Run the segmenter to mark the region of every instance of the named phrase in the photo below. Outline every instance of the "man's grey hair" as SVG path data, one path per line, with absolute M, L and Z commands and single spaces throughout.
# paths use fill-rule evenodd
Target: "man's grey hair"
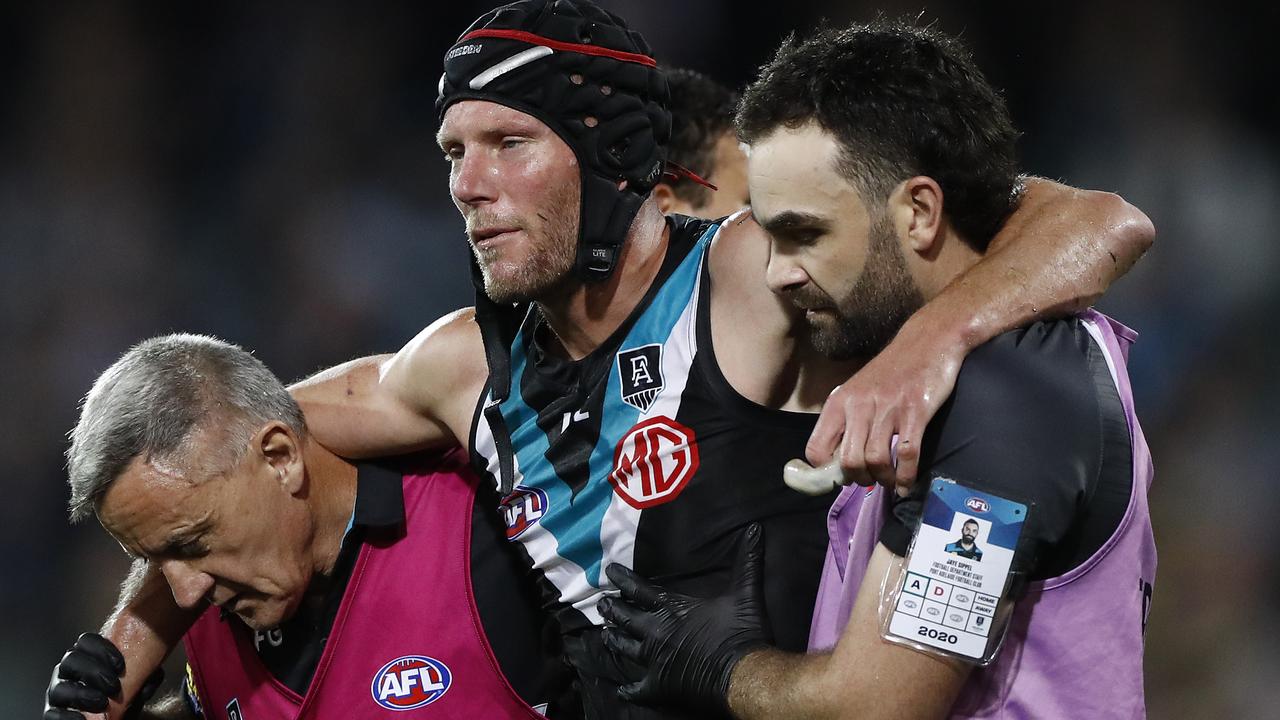
M 302 438 L 307 433 L 301 409 L 285 387 L 265 365 L 240 347 L 212 337 L 189 334 L 173 334 L 145 340 L 129 350 L 97 379 L 81 404 L 80 420 L 70 434 L 71 444 L 66 454 L 71 492 L 69 507 L 73 523 L 90 515 L 103 492 L 136 457 L 190 469 L 197 459 L 207 465 L 203 471 L 222 472 L 238 460 L 255 432 L 268 422 L 281 421 Z M 199 450 L 192 441 L 197 433 L 205 444 Z

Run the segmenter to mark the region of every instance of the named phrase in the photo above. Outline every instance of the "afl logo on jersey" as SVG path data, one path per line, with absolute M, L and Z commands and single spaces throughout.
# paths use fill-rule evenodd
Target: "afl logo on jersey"
M 972 511 L 979 513 L 989 513 L 990 507 L 986 500 L 976 497 L 968 497 L 965 502 L 965 506 Z
M 700 465 L 695 431 L 666 416 L 657 416 L 635 425 L 616 446 L 614 468 L 608 478 L 616 493 L 633 508 L 642 509 L 671 501 L 679 495 Z
M 623 401 L 644 413 L 648 410 L 665 385 L 661 370 L 662 345 L 658 344 L 651 344 L 621 351 L 616 355 L 620 382 L 620 393 Z
M 517 485 L 512 493 L 504 498 L 500 503 L 499 510 L 502 514 L 506 529 L 507 540 L 515 540 L 530 528 L 539 522 L 548 510 L 548 497 L 543 490 L 521 485 Z
M 383 708 L 396 711 L 409 710 L 427 705 L 437 700 L 445 694 L 451 685 L 451 673 L 443 663 L 430 657 L 418 655 L 411 655 L 398 658 L 386 664 L 375 674 L 371 687 L 372 698 Z

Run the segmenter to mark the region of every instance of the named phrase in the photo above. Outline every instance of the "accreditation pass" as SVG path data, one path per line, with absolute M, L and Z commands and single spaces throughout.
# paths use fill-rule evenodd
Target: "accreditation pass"
M 908 554 L 900 588 L 886 632 L 890 639 L 925 645 L 983 664 L 990 661 L 998 647 L 1002 628 L 994 629 L 997 605 L 1006 589 L 1018 541 L 1027 515 L 1027 506 L 941 478 L 933 479 L 923 506 L 921 525 Z

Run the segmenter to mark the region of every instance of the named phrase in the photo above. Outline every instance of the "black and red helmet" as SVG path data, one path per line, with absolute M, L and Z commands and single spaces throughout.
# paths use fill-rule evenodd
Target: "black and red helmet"
M 599 281 L 611 276 L 622 243 L 641 204 L 662 176 L 670 130 L 667 82 L 644 39 L 618 17 L 585 0 L 522 0 L 485 13 L 446 52 L 436 107 L 439 118 L 456 101 L 472 99 L 495 102 L 532 115 L 556 132 L 575 153 L 581 168 L 582 192 L 577 271 L 584 280 Z

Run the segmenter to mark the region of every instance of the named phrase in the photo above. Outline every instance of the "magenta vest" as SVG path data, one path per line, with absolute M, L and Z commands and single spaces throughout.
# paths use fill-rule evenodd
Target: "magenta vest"
M 1133 482 L 1128 508 L 1116 532 L 1091 558 L 1065 575 L 1031 584 L 1028 594 L 1018 602 L 1003 648 L 992 666 L 974 669 L 952 709 L 951 718 L 1145 718 L 1143 675 L 1143 632 L 1156 572 L 1156 552 L 1146 497 L 1154 475 L 1150 452 L 1134 412 L 1132 392 L 1125 365 L 1135 332 L 1092 310 L 1080 316 L 1097 344 L 1103 349 L 1127 416 L 1133 449 Z M 845 487 L 828 514 L 829 546 L 811 628 L 810 650 L 832 649 L 846 625 L 889 507 L 882 488 Z
M 477 479 L 468 468 L 465 453 L 455 450 L 442 457 L 428 475 L 405 475 L 403 481 L 406 527 L 404 536 L 388 544 L 367 542 L 360 552 L 325 647 L 306 695 L 301 697 L 276 680 L 260 661 L 254 649 L 252 632 L 239 622 L 220 621 L 218 608 L 212 607 L 197 620 L 184 639 L 193 678 L 207 720 L 344 720 L 404 718 L 483 718 L 542 719 L 541 715 L 524 703 L 507 683 L 488 645 L 476 610 L 470 580 L 470 520 Z

